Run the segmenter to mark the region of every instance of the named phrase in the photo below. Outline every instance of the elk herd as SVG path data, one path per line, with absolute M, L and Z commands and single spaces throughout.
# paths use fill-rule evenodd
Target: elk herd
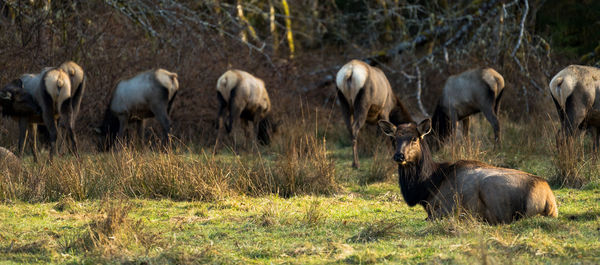
M 383 71 L 362 61 L 352 60 L 340 68 L 335 79 L 341 114 L 352 141 L 353 167 L 359 168 L 357 145 L 359 131 L 366 124 L 377 124 L 384 134 L 390 137 L 395 148 L 393 159 L 398 165 L 399 184 L 404 199 L 409 206 L 422 205 L 431 220 L 459 212 L 470 213 L 492 224 L 507 223 L 520 218 L 537 215 L 556 217 L 558 213 L 556 200 L 548 184 L 544 179 L 522 171 L 492 166 L 478 161 L 434 162 L 431 152 L 454 134 L 462 121 L 463 136 L 469 133 L 469 116 L 481 112 L 493 128 L 496 145 L 501 143 L 500 124 L 497 116 L 505 86 L 504 77 L 492 68 L 476 68 L 448 77 L 434 109 L 432 117 L 416 122 L 394 92 Z M 48 67 L 37 73 L 24 74 L 5 85 L 0 91 L 0 103 L 3 115 L 13 118 L 19 126 L 18 155 L 22 157 L 28 138 L 34 160 L 38 160 L 36 140 L 38 126 L 47 130 L 50 146 L 50 159 L 57 154 L 57 133 L 64 131 L 70 152 L 79 157 L 77 139 L 74 127 L 86 86 L 86 75 L 82 67 L 71 60 L 55 67 Z M 179 89 L 178 74 L 159 68 L 146 71 L 119 82 L 111 97 L 100 126 L 94 129 L 99 136 L 98 150 L 107 151 L 124 138 L 131 123 L 135 123 L 142 141 L 145 120 L 154 117 L 162 128 L 161 145 L 168 146 L 171 123 L 169 114 Z M 241 125 L 250 139 L 265 145 L 270 144 L 272 134 L 277 131 L 277 124 L 273 122 L 271 101 L 264 81 L 243 70 L 230 69 L 216 79 L 216 94 L 219 105 L 217 112 L 217 140 Z M 581 129 L 591 128 L 594 136 L 594 148 L 599 148 L 600 110 L 600 69 L 586 66 L 571 65 L 559 72 L 550 82 L 549 89 L 559 115 L 561 127 L 557 136 L 571 138 Z M 249 134 L 248 123 L 253 124 Z

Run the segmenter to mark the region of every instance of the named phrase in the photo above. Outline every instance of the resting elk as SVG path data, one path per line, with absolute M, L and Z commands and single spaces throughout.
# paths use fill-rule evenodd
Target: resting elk
M 558 135 L 570 136 L 574 135 L 577 129 L 581 127 L 588 127 L 593 129 L 594 141 L 594 149 L 597 150 L 599 146 L 598 130 L 600 129 L 600 97 L 596 98 L 600 93 L 600 69 L 594 67 L 577 65 L 570 65 L 562 70 L 552 78 L 549 86 L 551 94 L 560 118 L 561 126 L 561 131 Z
M 393 159 L 398 165 L 399 184 L 404 199 L 409 206 L 422 205 L 427 212 L 429 221 L 455 213 L 469 213 L 491 224 L 508 223 L 520 218 L 538 215 L 558 217 L 558 210 L 554 195 L 547 182 L 541 178 L 522 171 L 492 166 L 481 162 L 460 160 L 454 163 L 437 163 L 433 160 L 428 144 L 423 139 L 431 130 L 431 120 L 427 119 L 417 125 L 413 122 L 400 124 L 396 126 L 389 122 L 383 120 L 379 122 L 379 126 L 385 134 L 396 139 L 396 149 Z
M 469 123 L 469 116 L 481 112 L 494 128 L 495 140 L 498 144 L 501 140 L 500 129 L 500 124 L 498 120 L 498 111 L 500 106 L 500 102 L 504 87 L 504 79 L 498 72 L 491 68 L 480 68 L 466 71 L 460 74 L 451 76 L 448 78 L 444 86 L 441 97 L 438 102 L 432 117 L 433 125 L 433 135 L 440 142 L 455 132 L 459 121 L 463 122 L 463 135 L 468 137 Z
M 263 81 L 247 72 L 233 69 L 227 71 L 218 79 L 216 88 L 219 107 L 217 121 L 217 130 L 220 130 L 224 124 L 228 135 L 241 121 L 247 131 L 247 121 L 253 122 L 253 130 L 256 138 L 260 144 L 267 145 L 270 143 L 272 134 L 276 132 L 277 127 L 273 122 L 271 116 L 271 102 Z M 225 117 L 228 120 L 224 121 Z
M 99 150 L 106 151 L 114 145 L 117 137 L 123 142 L 128 123 L 131 121 L 137 122 L 140 135 L 143 141 L 143 135 L 144 119 L 154 117 L 160 124 L 162 128 L 162 145 L 168 144 L 171 122 L 169 115 L 172 105 L 179 88 L 179 83 L 176 74 L 163 69 L 156 69 L 143 72 L 129 79 L 120 81 L 113 93 L 103 121 L 100 127 L 94 130 L 100 135 Z
M 375 124 L 379 120 L 391 121 L 394 125 L 403 122 L 413 121 L 411 116 L 393 92 L 389 82 L 385 75 L 379 68 L 371 66 L 359 60 L 352 60 L 343 66 L 338 72 L 336 78 L 337 91 L 343 117 L 347 128 L 351 136 L 353 153 L 353 161 L 352 166 L 358 169 L 359 165 L 357 146 L 357 142 L 359 131 L 366 123 Z
M 48 130 L 50 143 L 50 160 L 57 153 L 56 144 L 57 134 L 56 121 L 59 117 L 62 109 L 63 103 L 71 98 L 71 82 L 67 73 L 59 68 L 46 68 L 39 74 L 26 74 L 15 80 L 5 87 L 2 92 L 3 104 L 6 109 L 11 109 L 8 113 L 19 121 L 20 132 L 19 141 L 19 152 L 22 153 L 25 141 L 29 128 L 31 128 L 33 138 L 32 145 L 34 156 L 36 160 L 35 140 L 36 126 L 31 124 L 43 123 Z M 72 147 L 77 156 L 76 141 L 72 141 Z M 68 123 L 68 131 L 73 131 Z M 75 140 L 74 136 L 69 139 Z

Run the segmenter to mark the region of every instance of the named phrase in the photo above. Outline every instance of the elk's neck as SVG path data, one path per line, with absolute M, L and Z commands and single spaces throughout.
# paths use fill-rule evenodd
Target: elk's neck
M 443 169 L 445 167 L 435 162 L 432 157 L 428 147 L 425 143 L 422 143 L 422 158 L 416 163 L 411 163 L 403 166 L 401 165 L 398 166 L 399 184 L 404 199 L 409 206 L 413 206 L 419 203 L 423 205 L 437 188 L 440 186 L 441 182 L 445 179 L 446 175 Z

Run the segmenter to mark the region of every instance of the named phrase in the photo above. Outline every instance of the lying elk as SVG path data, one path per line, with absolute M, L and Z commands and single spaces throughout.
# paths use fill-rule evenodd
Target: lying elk
M 554 195 L 547 182 L 541 178 L 518 170 L 496 167 L 477 161 L 466 161 L 462 160 L 454 163 L 437 163 L 433 160 L 427 141 L 422 140 L 431 130 L 431 119 L 426 119 L 418 125 L 414 122 L 401 124 L 396 126 L 387 121 L 380 121 L 379 125 L 385 134 L 394 138 L 396 142 L 396 151 L 392 159 L 398 164 L 399 184 L 403 197 L 409 206 L 420 204 L 425 208 L 429 220 L 435 219 L 462 211 L 483 219 L 491 224 L 508 223 L 520 218 L 534 216 L 540 214 L 545 216 L 558 217 L 558 210 Z
M 352 139 L 353 159 L 352 167 L 358 168 L 359 164 L 357 146 L 357 142 L 359 131 L 366 123 L 374 124 L 379 120 L 383 120 L 390 121 L 394 124 L 412 121 L 411 116 L 393 92 L 389 82 L 384 74 L 379 68 L 373 67 L 361 61 L 356 60 L 352 60 L 341 68 L 338 72 L 336 78 L 336 82 L 338 95 L 344 120 Z
M 99 150 L 106 151 L 113 146 L 117 137 L 122 141 L 124 141 L 125 132 L 130 121 L 136 121 L 143 142 L 143 135 L 144 119 L 155 117 L 162 127 L 162 144 L 165 145 L 169 142 L 169 135 L 171 123 L 169 116 L 172 105 L 179 88 L 179 83 L 177 78 L 177 74 L 161 69 L 157 69 L 143 72 L 129 79 L 120 81 L 113 93 L 103 121 L 100 127 L 94 130 L 100 135 Z
M 434 136 L 441 142 L 450 135 L 454 133 L 458 125 L 458 121 L 462 120 L 463 128 L 463 135 L 468 137 L 469 123 L 469 116 L 481 112 L 494 128 L 495 140 L 498 144 L 501 140 L 500 129 L 500 125 L 498 119 L 498 111 L 500 106 L 500 102 L 504 87 L 504 79 L 498 72 L 491 68 L 481 68 L 466 71 L 458 75 L 454 75 L 449 77 L 446 82 L 432 118 Z
M 599 142 L 598 131 L 600 128 L 600 101 L 595 97 L 600 96 L 600 69 L 588 66 L 570 65 L 562 70 L 552 78 L 549 86 L 551 94 L 560 118 L 561 124 L 561 131 L 558 135 L 570 136 L 574 135 L 577 129 L 581 127 L 588 127 L 593 128 L 594 148 L 596 151 L 599 147 Z
M 217 130 L 223 127 L 224 122 L 228 134 L 234 129 L 241 120 L 246 131 L 248 121 L 253 122 L 253 130 L 256 138 L 260 144 L 267 145 L 271 142 L 271 136 L 277 129 L 271 118 L 271 104 L 270 99 L 264 84 L 264 81 L 244 71 L 238 70 L 228 70 L 218 79 L 216 88 L 219 107 L 217 121 Z M 223 121 L 228 111 L 227 122 Z
M 31 129 L 33 138 L 32 142 L 32 146 L 34 157 L 37 161 L 35 148 L 36 128 L 35 124 L 43 123 L 48 130 L 50 143 L 50 160 L 57 153 L 56 146 L 57 133 L 56 122 L 61 113 L 63 103 L 71 98 L 71 82 L 67 73 L 59 68 L 46 68 L 39 74 L 26 74 L 15 80 L 5 87 L 2 92 L 3 104 L 5 108 L 9 110 L 6 115 L 10 115 L 14 117 L 18 120 L 20 129 L 19 144 L 19 151 L 22 155 L 24 144 L 29 129 Z M 77 155 L 76 143 L 72 140 L 72 147 Z M 67 124 L 68 131 L 73 131 L 69 124 Z

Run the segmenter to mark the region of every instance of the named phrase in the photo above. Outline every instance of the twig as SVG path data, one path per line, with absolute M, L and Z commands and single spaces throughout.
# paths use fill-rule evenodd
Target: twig
M 520 25 L 520 32 L 518 40 L 516 45 L 511 54 L 512 57 L 515 57 L 516 53 L 519 48 L 521 44 L 524 32 L 525 23 L 527 15 L 529 11 L 529 7 L 528 0 L 524 0 L 525 6 L 525 10 L 524 10 L 522 19 Z
M 420 70 L 418 66 L 418 64 L 415 68 L 417 76 L 417 90 L 416 94 L 418 105 L 422 113 L 427 117 L 429 117 L 429 115 L 425 109 L 422 103 L 421 96 L 422 89 L 421 76 Z

